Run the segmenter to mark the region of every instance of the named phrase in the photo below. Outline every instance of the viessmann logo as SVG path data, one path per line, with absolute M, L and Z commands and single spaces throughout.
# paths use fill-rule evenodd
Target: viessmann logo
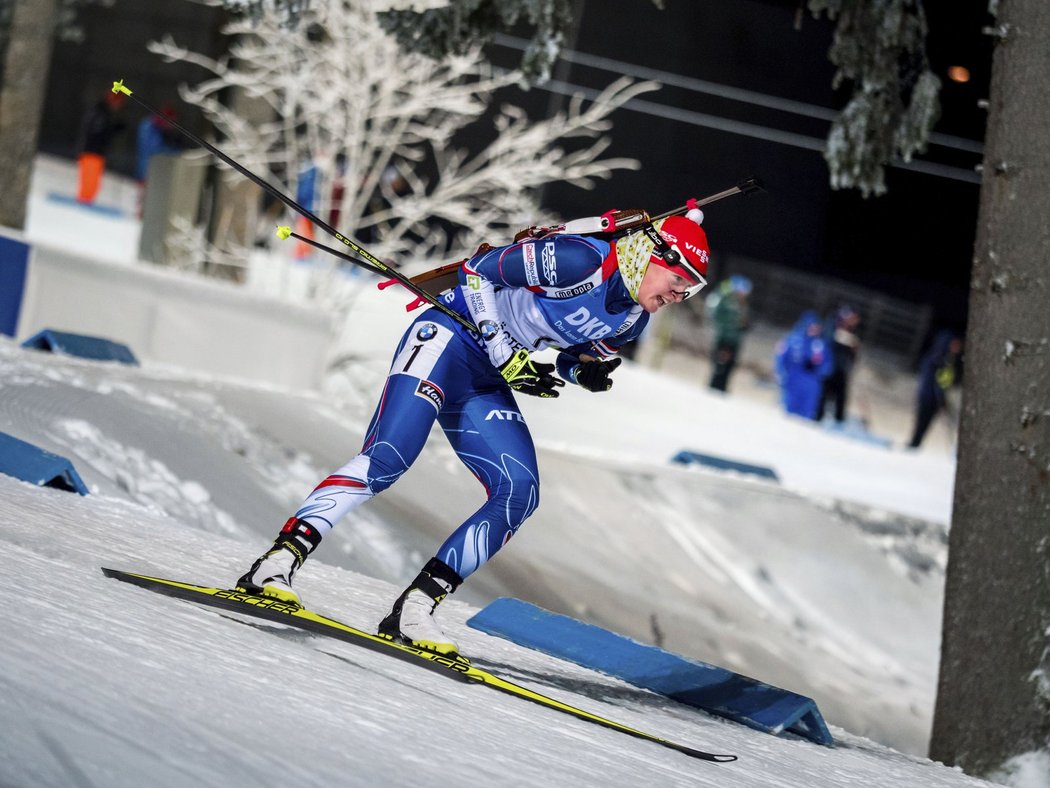
M 708 261 L 708 252 L 704 249 L 698 247 L 690 243 L 686 242 L 684 246 L 698 256 L 701 261 L 706 264 Z

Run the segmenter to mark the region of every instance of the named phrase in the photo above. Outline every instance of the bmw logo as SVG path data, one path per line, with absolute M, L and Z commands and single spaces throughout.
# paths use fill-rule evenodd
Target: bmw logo
M 486 341 L 492 341 L 499 332 L 498 326 L 495 322 L 488 320 L 483 320 L 478 325 L 482 338 Z
M 417 332 L 416 336 L 418 340 L 423 341 L 429 340 L 435 337 L 437 333 L 437 326 L 432 323 L 426 323 L 421 326 Z

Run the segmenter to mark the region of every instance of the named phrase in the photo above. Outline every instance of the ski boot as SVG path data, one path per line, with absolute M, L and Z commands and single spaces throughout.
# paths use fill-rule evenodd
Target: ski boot
M 287 521 L 270 549 L 256 560 L 248 571 L 237 582 L 236 590 L 272 597 L 302 606 L 301 596 L 291 587 L 292 579 L 307 557 L 321 541 L 321 536 L 317 529 L 305 521 L 293 517 Z
M 411 584 L 395 602 L 391 611 L 379 624 L 378 634 L 386 639 L 467 662 L 459 653 L 459 646 L 442 632 L 433 616 L 434 609 L 449 594 L 454 592 L 462 582 L 462 578 L 451 568 L 437 558 L 432 558 Z

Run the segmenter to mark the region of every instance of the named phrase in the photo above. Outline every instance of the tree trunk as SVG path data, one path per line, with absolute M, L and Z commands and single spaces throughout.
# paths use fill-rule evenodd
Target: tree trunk
M 57 0 L 13 0 L 14 7 L 11 22 L 9 42 L 0 73 L 0 184 L 0 226 L 20 229 L 24 227 L 33 159 L 37 149 L 38 132 L 44 99 L 43 91 L 50 62 Z
M 945 598 L 941 670 L 930 757 L 985 775 L 1011 757 L 1050 745 L 1050 229 L 1050 98 L 1045 79 L 1050 70 L 1050 4 L 1045 0 L 1001 0 L 996 24 L 1004 34 L 994 55 L 984 167 L 966 343 L 966 374 Z

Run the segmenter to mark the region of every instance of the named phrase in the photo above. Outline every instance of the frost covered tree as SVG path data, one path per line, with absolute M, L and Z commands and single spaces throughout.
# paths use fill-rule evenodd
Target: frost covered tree
M 633 160 L 602 158 L 609 113 L 632 97 L 655 86 L 618 80 L 587 105 L 579 98 L 557 116 L 534 123 L 515 105 L 490 106 L 494 91 L 513 84 L 517 75 L 496 73 L 475 50 L 439 60 L 403 51 L 379 25 L 375 12 L 388 6 L 380 0 L 312 0 L 292 26 L 281 14 L 268 13 L 232 21 L 225 32 L 235 37 L 227 57 L 215 60 L 186 51 L 169 39 L 150 46 L 165 58 L 196 63 L 206 68 L 213 77 L 183 91 L 184 100 L 200 106 L 222 138 L 221 146 L 230 155 L 293 196 L 303 174 L 316 165 L 317 201 L 312 210 L 323 218 L 338 206 L 337 229 L 363 242 L 376 255 L 399 262 L 455 255 L 485 239 L 506 239 L 508 231 L 541 218 L 535 195 L 539 186 L 556 180 L 589 188 L 616 169 L 637 167 Z M 265 110 L 261 120 L 251 119 L 220 100 L 233 87 Z M 468 150 L 463 132 L 469 127 L 489 138 Z M 339 206 L 332 204 L 332 184 L 337 175 L 345 185 Z
M 995 31 L 999 38 L 994 54 L 982 183 L 966 342 L 966 382 L 963 398 L 946 589 L 941 669 L 930 756 L 974 773 L 1006 775 L 1021 756 L 1041 750 L 1050 761 L 1050 309 L 1050 234 L 1046 228 L 1050 209 L 1050 98 L 1044 77 L 1050 70 L 1050 4 L 1043 0 L 999 0 Z
M 0 192 L 0 226 L 20 229 L 24 226 L 33 157 L 36 151 L 40 120 L 43 110 L 44 95 L 38 86 L 45 84 L 54 39 L 79 40 L 83 33 L 77 24 L 76 12 L 79 7 L 90 4 L 108 5 L 113 0 L 0 0 L 0 182 L 5 186 Z
M 824 155 L 829 167 L 831 187 L 836 188 L 857 188 L 866 196 L 885 193 L 885 166 L 899 159 L 909 161 L 914 153 L 923 151 L 939 112 L 938 96 L 941 81 L 931 72 L 925 53 L 927 26 L 921 0 L 809 0 L 808 6 L 815 16 L 826 14 L 836 25 L 828 57 L 837 68 L 833 83 L 836 88 L 846 80 L 853 84 L 853 91 L 849 101 L 832 123 Z
M 43 95 L 37 79 L 27 79 L 25 74 L 39 75 L 47 72 L 57 16 L 57 0 L 6 0 L 0 4 L 0 174 L 4 187 L 0 192 L 0 226 L 19 228 L 24 227 L 33 155 L 36 150 L 40 119 L 43 107 Z
M 440 59 L 453 55 L 463 55 L 490 41 L 495 33 L 509 31 L 520 23 L 530 28 L 532 35 L 519 67 L 524 78 L 530 82 L 547 80 L 572 23 L 571 0 L 422 0 L 408 4 L 392 2 L 390 8 L 380 11 L 379 18 L 383 28 L 394 35 L 403 48 Z M 267 13 L 279 13 L 290 27 L 297 25 L 311 0 L 225 0 L 227 5 L 257 18 Z M 662 0 L 653 0 L 659 6 Z
M 521 21 L 528 24 L 533 30 L 530 42 L 523 55 L 520 67 L 527 81 L 547 81 L 572 22 L 571 0 L 452 0 L 446 4 L 430 8 L 389 9 L 379 16 L 383 27 L 394 34 L 404 48 L 436 58 L 442 58 L 454 53 L 464 53 L 490 40 L 495 32 L 508 32 Z

